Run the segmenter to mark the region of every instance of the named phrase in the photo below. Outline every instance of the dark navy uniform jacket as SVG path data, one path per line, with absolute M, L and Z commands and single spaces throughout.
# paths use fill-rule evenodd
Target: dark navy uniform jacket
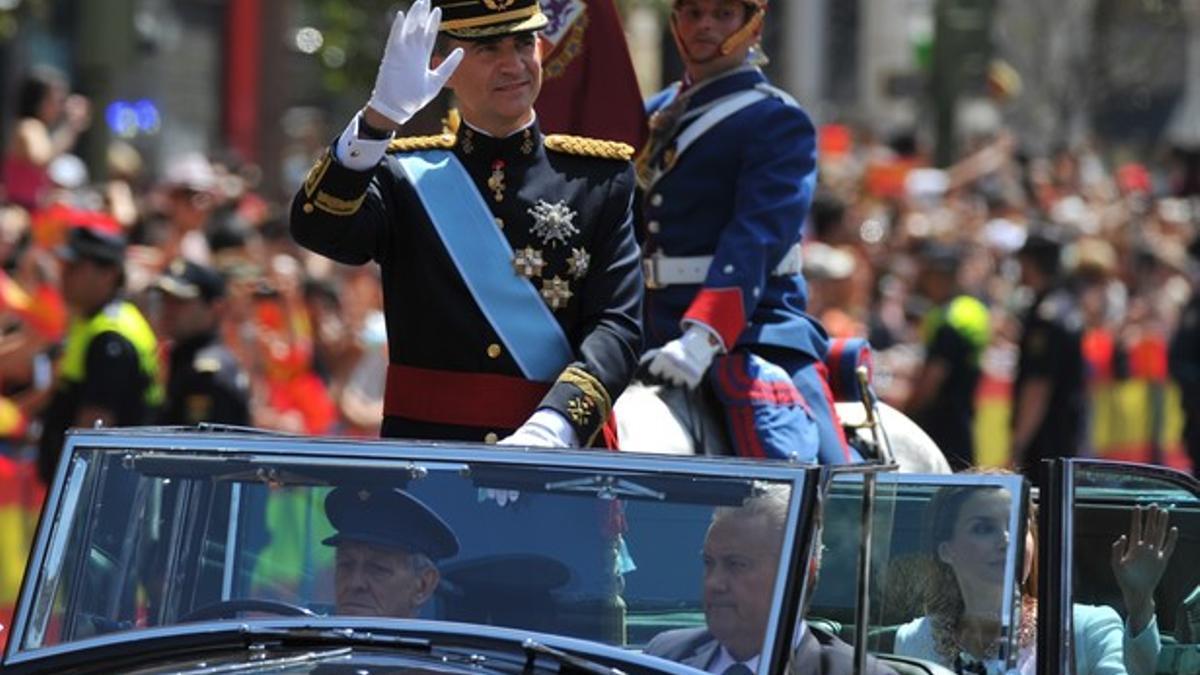
M 730 350 L 736 345 L 765 345 L 799 351 L 814 360 L 824 358 L 828 339 L 816 320 L 806 315 L 807 287 L 802 275 L 776 276 L 771 274 L 792 246 L 799 242 L 816 182 L 816 133 L 808 115 L 780 91 L 725 118 L 675 158 L 669 144 L 651 165 L 663 172 L 644 195 L 642 233 L 647 254 L 660 253 L 666 257 L 715 255 L 704 285 L 678 285 L 646 291 L 646 345 L 653 348 L 679 336 L 682 319 L 693 319 L 715 329 Z M 768 84 L 760 69 L 747 66 L 697 85 L 690 95 L 678 134 L 698 118 L 701 110 L 727 96 Z M 650 114 L 669 104 L 679 93 L 678 83 L 653 97 L 646 106 Z
M 357 265 L 372 261 L 380 264 L 391 364 L 442 372 L 522 378 L 522 373 L 473 298 L 395 158 L 394 152 L 450 148 L 467 170 L 514 251 L 514 259 L 498 262 L 527 277 L 537 288 L 568 338 L 575 358 L 536 407 L 550 407 L 571 421 L 582 444 L 593 440 L 634 371 L 642 342 L 641 305 L 643 284 L 632 220 L 634 178 L 627 145 L 574 137 L 542 136 L 536 125 L 502 140 L 476 132 L 464 124 L 458 134 L 393 141 L 392 150 L 373 171 L 355 172 L 333 160 L 329 151 L 315 166 L 293 202 L 290 231 L 299 244 L 342 263 Z M 476 424 L 449 424 L 385 414 L 384 435 L 481 441 L 505 435 L 521 422 L 516 420 L 506 428 Z M 573 214 L 574 232 L 554 246 L 536 231 L 534 212 L 539 205 L 565 203 Z M 467 418 L 479 401 L 466 394 L 457 403 Z
M 1045 377 L 1052 383 L 1048 411 L 1030 443 L 1024 461 L 1026 473 L 1032 477 L 1042 459 L 1076 456 L 1084 441 L 1086 412 L 1085 365 L 1082 348 L 1083 322 L 1077 301 L 1066 288 L 1056 288 L 1039 296 L 1023 317 L 1023 330 L 1020 338 L 1018 363 L 1013 392 L 1014 410 L 1018 406 L 1025 384 L 1032 378 Z
M 246 426 L 250 424 L 249 399 L 249 379 L 231 352 L 222 344 L 216 333 L 206 333 L 177 344 L 171 351 L 169 377 L 166 387 L 162 424 L 191 426 L 203 422 Z

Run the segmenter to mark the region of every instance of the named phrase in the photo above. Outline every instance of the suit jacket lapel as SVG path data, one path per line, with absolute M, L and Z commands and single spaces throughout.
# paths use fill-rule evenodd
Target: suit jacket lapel
M 719 643 L 708 635 L 709 640 L 699 645 L 693 654 L 687 658 L 680 660 L 683 664 L 703 670 L 705 670 L 716 654 Z

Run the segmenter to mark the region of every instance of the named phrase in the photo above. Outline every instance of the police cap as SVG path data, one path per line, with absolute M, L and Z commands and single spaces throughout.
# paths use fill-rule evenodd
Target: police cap
M 220 274 L 213 269 L 178 257 L 169 265 L 166 272 L 155 283 L 156 288 L 172 296 L 183 299 L 193 299 L 200 298 L 209 303 L 225 294 L 225 283 Z
M 335 546 L 344 541 L 359 542 L 383 548 L 423 554 L 434 560 L 452 557 L 459 552 L 459 542 L 449 525 L 427 506 L 407 492 L 393 488 L 363 488 L 337 487 L 325 499 L 326 514 L 337 533 L 321 542 L 329 546 Z
M 124 259 L 126 248 L 126 240 L 119 232 L 88 224 L 72 226 L 68 232 L 65 243 L 56 249 L 57 255 L 65 261 L 72 262 L 83 259 L 112 266 L 120 265 Z
M 1046 273 L 1057 274 L 1061 265 L 1062 252 L 1064 245 L 1063 238 L 1056 230 L 1049 228 L 1041 228 L 1029 232 L 1023 245 L 1017 252 L 1018 256 L 1030 260 Z
M 432 7 L 441 7 L 442 15 L 439 31 L 452 37 L 464 40 L 475 40 L 540 30 L 548 24 L 548 18 L 541 11 L 539 0 L 432 0 Z

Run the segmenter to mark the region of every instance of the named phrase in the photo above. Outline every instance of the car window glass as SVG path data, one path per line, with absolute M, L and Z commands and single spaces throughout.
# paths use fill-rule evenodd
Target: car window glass
M 836 473 L 829 484 L 822 506 L 822 526 L 815 544 L 820 564 L 808 581 L 813 582 L 809 609 L 804 618 L 811 628 L 835 635 L 849 643 L 854 643 L 854 629 L 859 603 L 857 582 L 863 539 L 863 510 L 865 490 L 864 473 Z M 890 536 L 893 529 L 892 514 L 896 486 L 894 482 L 877 482 L 875 486 L 875 500 L 871 525 L 873 558 L 888 549 Z M 881 608 L 876 604 L 867 606 L 874 624 Z
M 775 593 L 782 560 L 789 558 L 802 494 L 792 479 L 766 479 L 484 463 L 422 463 L 377 460 L 360 470 L 351 462 L 291 463 L 285 458 L 231 460 L 198 454 L 83 449 L 76 453 L 71 474 L 82 490 L 48 537 L 56 562 L 40 575 L 33 592 L 37 608 L 22 635 L 21 649 L 35 649 L 113 633 L 199 621 L 269 618 L 307 613 L 446 620 L 536 630 L 640 650 L 669 631 L 707 631 L 761 652 L 782 594 Z
M 926 476 L 906 474 L 882 474 L 879 479 L 870 565 L 868 651 L 884 658 L 893 655 L 954 667 L 989 667 L 1020 658 L 1017 642 L 1021 623 L 1015 571 L 1020 553 L 1016 540 L 1023 537 L 1027 524 L 1020 518 L 1021 504 L 1012 496 L 1022 494 L 1023 484 L 1019 477 L 1003 475 Z M 854 483 L 835 484 L 827 508 L 823 538 L 826 547 L 822 573 L 807 614 L 816 625 L 822 617 L 833 617 L 839 638 L 852 641 L 853 600 L 859 524 Z M 975 613 L 967 622 L 961 621 L 968 602 Z M 968 631 L 967 624 L 980 630 Z
M 1072 592 L 1073 652 L 1076 673 L 1125 672 L 1135 675 L 1200 672 L 1200 571 L 1195 562 L 1200 559 L 1200 501 L 1195 483 L 1184 476 L 1118 466 L 1084 464 L 1074 465 L 1072 578 L 1067 582 Z

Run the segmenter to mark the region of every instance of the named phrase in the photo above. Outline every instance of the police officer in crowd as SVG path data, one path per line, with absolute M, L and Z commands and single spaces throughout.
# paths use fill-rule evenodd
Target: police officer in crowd
M 52 480 L 68 427 L 117 426 L 148 424 L 154 421 L 163 396 L 158 380 L 157 340 L 153 331 L 139 310 L 123 297 L 125 242 L 115 222 L 95 222 L 69 229 L 66 243 L 56 251 L 62 262 L 62 294 L 70 313 L 70 322 L 58 368 L 58 381 L 52 398 L 44 413 L 38 460 L 39 476 L 47 483 Z
M 1033 302 L 1023 315 L 1017 370 L 1013 388 L 1011 457 L 1013 464 L 1034 480 L 1040 459 L 1075 456 L 1084 441 L 1086 412 L 1085 365 L 1082 348 L 1083 320 L 1077 300 L 1064 282 L 1061 270 L 1062 243 L 1054 231 L 1032 231 L 1017 255 L 1021 269 L 1022 284 L 1033 293 Z
M 314 167 L 292 203 L 291 232 L 299 244 L 345 264 L 380 264 L 390 358 L 382 435 L 511 443 L 551 447 L 593 445 L 633 371 L 641 348 L 641 276 L 631 208 L 634 183 L 629 145 L 539 132 L 532 105 L 543 81 L 538 31 L 548 23 L 536 0 L 432 0 L 419 0 L 395 19 L 370 101 Z M 440 136 L 390 139 L 446 85 L 455 95 L 463 120 Z
M 326 515 L 337 533 L 321 542 L 335 548 L 335 613 L 343 615 L 407 618 L 415 618 L 437 588 L 441 577 L 435 562 L 458 554 L 459 542 L 449 525 L 427 506 L 403 490 L 338 487 L 329 493 L 325 502 Z
M 179 258 L 171 263 L 154 286 L 162 295 L 162 331 L 173 340 L 161 420 L 162 424 L 191 426 L 203 422 L 246 426 L 250 424 L 249 397 L 249 379 L 231 352 L 220 339 L 218 329 L 224 305 L 225 281 L 214 269 Z
M 1180 315 L 1176 331 L 1171 340 L 1169 350 L 1169 365 L 1171 375 L 1180 387 L 1184 414 L 1183 441 L 1191 459 L 1194 474 L 1200 477 L 1200 235 L 1188 246 L 1193 287 L 1192 296 Z
M 696 388 L 707 376 L 725 407 L 736 451 L 741 455 L 783 457 L 834 464 L 853 459 L 834 411 L 828 386 L 818 370 L 829 346 L 823 327 L 806 313 L 808 289 L 801 273 L 800 239 L 816 182 L 816 133 L 810 118 L 789 95 L 771 86 L 754 60 L 767 11 L 767 0 L 674 0 L 670 26 L 686 70 L 685 77 L 648 101 L 650 140 L 636 162 L 643 199 L 647 345 L 659 350 L 649 363 L 650 373 L 675 384 Z M 772 391 L 770 403 L 754 392 Z
M 958 278 L 960 264 L 965 254 L 961 247 L 928 241 L 920 250 L 917 291 L 932 305 L 925 314 L 921 326 L 921 338 L 925 351 L 924 360 L 913 382 L 905 410 L 937 444 L 953 468 L 959 470 L 973 466 L 975 462 L 973 431 L 975 393 L 981 374 L 981 357 L 990 339 L 989 313 L 987 307 L 976 298 L 960 292 Z

